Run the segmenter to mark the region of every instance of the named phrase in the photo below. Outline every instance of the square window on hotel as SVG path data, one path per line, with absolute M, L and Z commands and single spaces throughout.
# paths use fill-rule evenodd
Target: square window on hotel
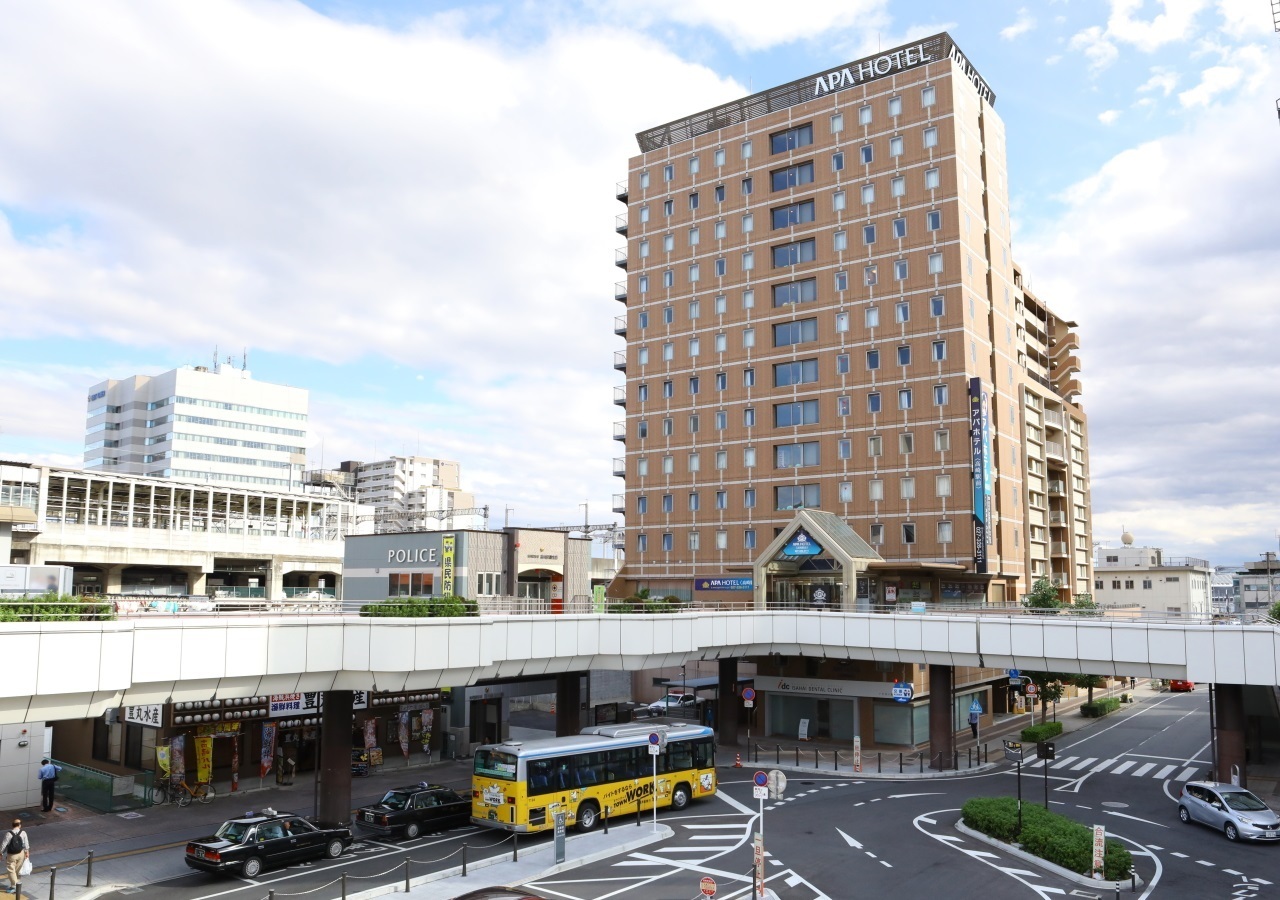
M 924 182 L 925 189 L 936 189 L 940 187 L 940 178 L 939 169 L 930 169 L 925 171 Z
M 909 365 L 911 361 L 911 348 L 908 346 L 899 346 L 896 351 L 896 356 L 898 365 Z
M 876 240 L 876 226 L 873 224 L 863 226 L 864 244 L 869 245 L 874 244 Z
M 687 471 L 691 473 L 700 471 L 700 453 L 696 452 L 692 452 L 688 454 L 688 464 Z
M 638 255 L 641 259 L 648 258 L 650 254 L 650 248 L 649 241 L 643 240 L 638 243 Z
M 848 374 L 850 370 L 850 355 L 846 353 L 836 355 L 836 373 L 840 375 Z
M 665 252 L 669 253 L 674 250 L 674 235 L 670 233 L 663 235 L 663 248 Z
M 639 207 L 639 223 L 648 223 L 650 216 L 650 209 L 648 203 Z
M 843 152 L 837 152 L 832 155 L 832 172 L 838 172 L 843 170 L 845 166 L 845 157 Z
M 648 171 L 640 172 L 639 183 L 641 189 L 647 189 L 650 184 L 650 176 Z
M 949 543 L 953 541 L 953 532 L 952 523 L 947 521 L 937 523 L 937 539 L 939 543 Z
M 893 238 L 898 239 L 905 238 L 907 233 L 907 223 L 905 218 L 898 218 L 893 220 L 892 226 Z
M 909 523 L 902 524 L 902 539 L 904 544 L 914 544 L 916 541 L 916 525 Z
M 674 429 L 673 419 L 670 417 L 665 417 L 662 421 L 662 434 L 665 436 L 669 436 L 673 435 Z
M 849 331 L 849 314 L 844 312 L 836 313 L 835 324 L 835 329 L 837 333 L 844 333 Z M 837 273 L 842 275 L 844 273 Z
M 727 509 L 727 491 L 716 491 L 715 498 L 715 508 L 721 510 Z
M 700 536 L 698 531 L 690 531 L 688 534 L 688 549 L 691 551 L 698 551 L 700 548 Z
M 884 499 L 884 484 L 882 479 L 873 479 L 868 482 L 868 499 L 874 501 L 880 501 Z
M 751 139 L 741 143 L 740 154 L 742 159 L 746 160 L 751 158 L 753 154 L 753 147 Z
M 645 402 L 648 400 L 649 388 L 648 384 L 641 384 L 637 386 L 637 399 L 641 402 Z
M 673 215 L 674 209 L 674 201 L 671 199 L 666 199 L 663 204 L 663 208 L 664 216 L 669 217 Z
M 693 192 L 689 194 L 689 210 L 695 210 L 699 208 L 699 192 Z
M 882 456 L 883 450 L 883 441 L 881 436 L 876 435 L 868 436 L 868 456 L 877 458 Z
M 923 144 L 926 149 L 936 147 L 938 142 L 938 134 L 936 126 L 924 129 L 923 136 Z
M 894 137 L 890 139 L 890 157 L 898 157 L 903 155 L 904 145 L 902 137 Z
M 881 400 L 881 394 L 878 392 L 872 392 L 867 394 L 867 409 L 869 413 L 876 413 L 880 412 L 882 407 Z
M 743 454 L 743 462 L 745 467 L 752 468 L 756 466 L 756 450 L 749 447 L 744 449 Z
M 899 454 L 908 455 L 914 453 L 914 435 L 910 432 L 899 434 Z
M 835 290 L 840 291 L 845 291 L 848 287 L 848 273 L 842 271 L 835 273 L 834 282 Z
M 933 361 L 942 361 L 946 359 L 946 344 L 945 340 L 941 340 L 932 342 L 931 349 L 931 357 Z
M 714 223 L 714 235 L 717 240 L 721 240 L 725 238 L 727 234 L 726 222 L 721 221 Z
M 851 482 L 840 482 L 838 488 L 838 494 L 839 502 L 849 503 L 853 501 L 853 487 Z
M 900 97 L 894 97 L 889 99 L 888 104 L 888 114 L 892 117 L 900 116 L 902 113 L 902 101 Z
M 691 395 L 697 395 L 700 391 L 700 376 L 691 376 L 688 381 L 688 393 Z
M 839 212 L 846 209 L 846 192 L 842 190 L 834 192 L 833 197 L 833 211 Z
M 647 457 L 639 457 L 637 460 L 637 476 L 648 476 L 648 461 Z
M 752 387 L 756 384 L 755 375 L 755 370 L 752 368 L 745 368 L 743 371 L 743 387 Z
M 674 498 L 672 494 L 664 494 L 661 499 L 662 512 L 667 513 L 673 512 L 674 506 Z
M 753 192 L 753 178 L 749 177 L 742 179 L 741 190 L 743 195 L 751 195 Z
M 904 301 L 895 304 L 895 322 L 900 323 L 904 323 L 910 320 L 910 311 L 908 302 Z
M 727 413 L 723 410 L 717 410 L 714 417 L 715 428 L 718 432 L 727 429 Z
M 700 338 L 690 338 L 688 344 L 689 357 L 695 357 L 699 355 L 700 351 Z
M 741 263 L 743 271 L 750 271 L 754 269 L 754 251 L 745 251 L 742 255 Z
M 899 483 L 900 489 L 900 499 L 915 499 L 915 479 L 912 477 L 905 477 L 900 479 Z
M 884 544 L 884 524 L 871 524 L 869 527 L 869 544 L 875 546 Z
M 727 451 L 720 450 L 715 453 L 714 462 L 715 469 L 719 470 L 723 470 L 727 469 L 727 459 L 728 455 Z
M 700 228 L 696 226 L 689 229 L 688 236 L 688 242 L 690 247 L 695 247 L 699 245 L 700 241 Z
M 932 231 L 936 231 L 941 229 L 942 221 L 942 214 L 940 210 L 934 210 L 928 212 L 926 216 L 927 230 Z
M 641 533 L 636 535 L 636 548 L 638 552 L 643 553 L 647 551 L 648 541 L 648 535 L 644 533 Z
M 842 439 L 837 442 L 837 455 L 839 459 L 846 460 L 852 458 L 852 440 L 848 439 Z
M 745 509 L 751 509 L 756 507 L 756 489 L 745 489 L 743 496 L 743 505 Z
M 645 420 L 639 420 L 637 423 L 637 437 L 641 439 L 647 438 L 648 434 L 648 422 Z
M 878 268 L 875 264 L 864 267 L 864 286 L 875 286 L 878 282 Z
M 719 203 L 723 203 L 725 199 L 725 190 L 724 185 L 718 185 L 713 188 L 714 202 Z
M 700 318 L 700 300 L 690 300 L 688 304 L 688 318 L 692 320 Z
M 836 252 L 846 251 L 848 246 L 847 235 L 845 231 L 841 231 L 833 233 L 833 250 Z
M 663 384 L 662 394 L 664 399 L 669 399 L 673 397 L 674 393 L 673 382 L 670 380 L 665 380 Z
M 907 260 L 898 260 L 894 262 L 894 278 L 899 281 L 906 280 L 908 276 L 908 264 Z
M 695 155 L 690 157 L 688 164 L 689 166 L 689 172 L 692 176 L 698 174 L 700 170 L 700 164 L 699 157 Z
M 831 133 L 836 134 L 843 131 L 843 114 L 838 113 L 830 116 L 830 129 Z
M 727 261 L 722 258 L 714 260 L 715 277 L 724 277 L 727 272 Z
M 714 298 L 714 313 L 721 316 L 727 312 L 727 297 L 723 295 L 719 295 Z
M 727 351 L 727 335 L 723 333 L 715 334 L 714 340 L 715 352 L 720 353 Z
M 747 529 L 743 531 L 744 541 L 744 549 L 754 549 L 756 546 L 756 531 L 753 529 Z
M 927 108 L 936 104 L 936 89 L 932 86 L 926 86 L 921 91 L 921 106 Z
M 868 205 L 874 203 L 875 199 L 875 188 L 874 184 L 867 184 L 861 187 L 861 195 L 862 203 Z
M 837 415 L 843 417 L 851 416 L 851 399 L 847 396 L 840 396 L 836 398 L 837 402 Z
M 663 169 L 663 178 L 664 182 L 671 182 L 674 178 L 674 164 L 666 164 Z
M 741 223 L 741 230 L 744 235 L 752 233 L 754 229 L 754 215 L 749 213 L 742 216 Z
M 649 361 L 649 351 L 647 347 L 640 347 L 637 352 L 637 360 L 639 365 L 646 365 Z
M 673 533 L 663 533 L 661 537 L 661 544 L 663 552 L 670 552 L 673 548 Z
M 771 150 L 774 154 L 813 144 L 813 133 L 811 124 L 805 124 L 790 128 L 784 131 L 775 133 L 770 136 Z
M 950 450 L 950 434 L 949 430 L 942 429 L 934 432 L 934 447 L 935 451 L 944 452 Z
M 648 499 L 646 495 L 641 495 L 636 498 L 636 511 L 640 514 L 646 514 L 648 509 Z
M 864 312 L 864 326 L 870 328 L 879 326 L 879 311 L 877 307 L 868 307 Z
M 940 253 L 933 253 L 928 255 L 928 274 L 941 274 L 943 271 L 943 255 Z
M 868 350 L 866 353 L 866 368 L 869 370 L 876 370 L 880 368 L 880 350 Z
M 743 348 L 751 348 L 755 346 L 755 328 L 745 328 L 742 333 L 743 343 Z
M 911 389 L 903 389 L 898 391 L 898 410 L 908 410 L 912 408 L 913 401 Z
M 868 105 L 860 108 L 858 112 L 858 123 L 861 125 L 869 125 L 872 121 L 872 108 Z
M 662 316 L 664 324 L 671 324 L 674 320 L 674 307 L 669 305 L 663 308 L 662 312 Z
M 869 144 L 861 147 L 860 150 L 860 160 L 862 164 L 870 164 L 873 162 L 874 156 L 873 146 Z
M 949 387 L 946 385 L 936 385 L 933 389 L 934 404 L 937 406 L 944 406 L 948 405 L 949 397 Z
M 726 550 L 728 543 L 728 533 L 722 529 L 715 532 L 715 546 L 717 550 Z
M 724 166 L 726 161 L 725 149 L 718 149 L 714 151 L 714 165 L 718 167 Z
M 721 372 L 716 374 L 715 379 L 716 391 L 723 391 L 727 389 L 727 373 Z
M 905 177 L 901 176 L 891 178 L 891 196 L 897 198 L 905 196 Z
M 665 361 L 672 361 L 674 358 L 674 344 L 670 342 L 665 342 L 662 347 L 662 359 Z
M 951 496 L 951 475 L 939 475 L 935 477 L 935 492 L 937 497 L 942 498 Z

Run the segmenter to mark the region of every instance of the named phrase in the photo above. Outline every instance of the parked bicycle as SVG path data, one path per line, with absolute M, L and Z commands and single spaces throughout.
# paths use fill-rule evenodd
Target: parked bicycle
M 163 781 L 153 786 L 151 798 L 153 804 L 158 805 L 171 802 L 181 807 L 189 806 L 193 799 L 203 803 L 209 803 L 215 795 L 212 785 L 208 783 L 199 783 L 193 787 L 183 780 L 176 783 L 168 781 Z

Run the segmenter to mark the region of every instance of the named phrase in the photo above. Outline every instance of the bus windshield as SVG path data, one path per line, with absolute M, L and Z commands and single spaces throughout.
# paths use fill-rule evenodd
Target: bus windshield
M 517 768 L 517 757 L 513 754 L 486 749 L 476 750 L 474 762 L 474 774 L 509 781 L 515 781 Z

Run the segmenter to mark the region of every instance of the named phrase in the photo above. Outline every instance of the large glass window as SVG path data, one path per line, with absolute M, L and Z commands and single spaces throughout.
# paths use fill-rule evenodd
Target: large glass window
M 775 510 L 789 510 L 805 508 L 817 508 L 820 504 L 820 493 L 818 484 L 779 486 L 775 488 Z
M 780 427 L 816 424 L 819 420 L 819 405 L 817 400 L 805 400 L 790 403 L 776 404 L 774 408 L 775 427 Z
M 817 337 L 817 318 L 809 318 L 790 322 L 780 323 L 773 326 L 774 338 L 774 347 L 780 347 L 815 341 Z
M 771 182 L 772 190 L 776 191 L 811 183 L 814 181 L 814 166 L 811 161 L 780 169 L 771 172 Z
M 811 302 L 816 300 L 816 279 L 806 279 L 804 280 L 775 285 L 772 287 L 773 306 L 778 307 L 790 304 Z
M 813 144 L 813 132 L 811 123 L 807 123 L 770 135 L 771 153 L 780 153 Z
M 814 239 L 809 239 L 773 247 L 772 252 L 773 264 L 775 268 L 795 265 L 801 263 L 813 261 L 816 257 L 816 243 Z
M 775 467 L 780 468 L 792 468 L 819 465 L 819 443 L 815 441 L 782 445 L 775 446 Z
M 818 360 L 812 359 L 776 364 L 774 366 L 774 387 L 780 387 L 810 383 L 818 381 Z
M 804 223 L 813 222 L 815 218 L 815 205 L 813 200 L 806 200 L 775 208 L 771 211 L 772 227 L 776 229 Z

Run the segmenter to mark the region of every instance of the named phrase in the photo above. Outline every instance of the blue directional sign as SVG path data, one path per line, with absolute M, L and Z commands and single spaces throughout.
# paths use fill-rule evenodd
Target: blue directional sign
M 901 682 L 895 682 L 892 689 L 892 697 L 896 702 L 903 703 L 909 702 L 914 697 L 914 691 L 911 683 Z
M 1008 669 L 1008 677 L 1012 678 L 1016 678 L 1020 677 L 1020 670 L 1014 669 Z

